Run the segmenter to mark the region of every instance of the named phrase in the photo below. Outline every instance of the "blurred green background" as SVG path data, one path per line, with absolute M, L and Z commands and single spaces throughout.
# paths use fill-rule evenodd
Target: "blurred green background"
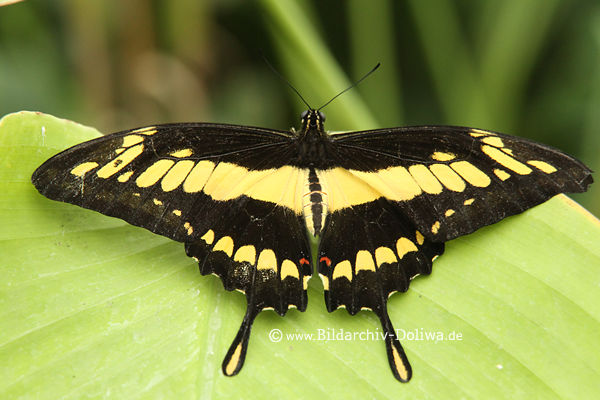
M 227 122 L 286 129 L 297 124 L 303 104 L 263 62 L 261 52 L 289 79 L 315 108 L 381 61 L 381 69 L 355 89 L 326 107 L 328 130 L 372 128 L 399 125 L 448 124 L 472 126 L 532 138 L 575 155 L 596 171 L 600 169 L 600 2 L 596 0 L 506 0 L 306 1 L 274 0 L 252 1 L 233 0 L 211 1 L 77 0 L 27 1 L 0 8 L 0 115 L 20 110 L 41 111 L 96 127 L 106 133 L 154 123 L 177 121 Z M 587 194 L 573 196 L 596 215 L 600 215 L 600 184 L 596 183 Z

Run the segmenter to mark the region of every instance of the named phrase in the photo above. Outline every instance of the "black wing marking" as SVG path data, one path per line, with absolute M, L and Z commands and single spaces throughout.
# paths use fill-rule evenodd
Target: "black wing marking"
M 220 277 L 226 290 L 238 290 L 246 294 L 247 302 L 247 311 L 240 328 L 223 362 L 222 369 L 225 375 L 231 376 L 239 372 L 244 362 L 252 324 L 258 313 L 265 309 L 272 309 L 282 316 L 292 307 L 304 312 L 307 305 L 307 280 L 312 275 L 310 250 L 302 219 L 290 210 L 283 207 L 268 204 L 251 199 L 245 198 L 219 205 L 212 210 L 220 218 L 213 225 L 202 227 L 202 237 L 195 242 L 186 244 L 186 253 L 199 262 L 201 274 L 206 275 L 212 273 Z
M 331 312 L 343 306 L 352 316 L 362 309 L 370 309 L 378 315 L 382 324 L 389 363 L 395 377 L 403 383 L 411 379 L 411 367 L 399 341 L 387 313 L 387 300 L 391 294 L 398 291 L 403 292 L 407 290 L 412 279 L 419 274 L 430 274 L 434 257 L 443 253 L 444 247 L 443 243 L 433 243 L 423 236 L 409 219 L 402 215 L 397 208 L 382 198 L 374 202 L 337 211 L 329 215 L 319 248 L 319 272 L 325 288 L 325 298 L 327 309 Z
M 349 170 L 374 192 L 372 200 L 380 196 L 393 201 L 408 215 L 423 234 L 433 240 L 443 242 L 468 233 L 539 204 L 562 192 L 583 192 L 593 181 L 590 170 L 582 163 L 554 148 L 524 139 L 482 130 L 454 127 L 408 127 L 332 135 L 335 165 Z M 356 204 L 370 200 L 357 199 Z

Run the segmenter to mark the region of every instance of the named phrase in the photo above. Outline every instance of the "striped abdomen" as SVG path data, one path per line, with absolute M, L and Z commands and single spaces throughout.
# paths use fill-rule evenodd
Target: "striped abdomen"
M 311 234 L 315 237 L 320 234 L 323 228 L 327 212 L 327 194 L 323 189 L 316 172 L 313 168 L 310 168 L 303 195 L 303 211 L 306 225 Z

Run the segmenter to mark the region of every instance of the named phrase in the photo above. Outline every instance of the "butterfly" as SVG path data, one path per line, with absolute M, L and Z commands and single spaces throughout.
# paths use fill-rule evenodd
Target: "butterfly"
M 433 260 L 444 252 L 444 243 L 541 203 L 562 192 L 584 192 L 593 181 L 590 170 L 584 164 L 554 148 L 525 139 L 480 129 L 446 126 L 403 127 L 331 134 L 324 130 L 325 115 L 318 109 L 310 108 L 302 114 L 300 129 L 287 131 L 224 124 L 184 123 L 155 125 L 114 133 L 74 146 L 49 159 L 34 172 L 31 180 L 39 192 L 50 199 L 70 203 L 115 217 L 185 244 L 186 254 L 198 262 L 201 274 L 216 274 L 226 290 L 244 292 L 247 300 L 246 314 L 221 366 L 226 376 L 236 375 L 243 366 L 253 321 L 261 310 L 273 310 L 283 316 L 292 307 L 304 312 L 307 306 L 307 286 L 315 265 L 324 287 L 325 304 L 329 312 L 344 307 L 352 316 L 363 309 L 372 310 L 381 321 L 389 364 L 395 378 L 404 383 L 410 380 L 413 372 L 387 313 L 387 300 L 394 292 L 405 292 L 414 276 L 431 274 Z M 317 259 L 311 256 L 310 237 L 318 239 Z

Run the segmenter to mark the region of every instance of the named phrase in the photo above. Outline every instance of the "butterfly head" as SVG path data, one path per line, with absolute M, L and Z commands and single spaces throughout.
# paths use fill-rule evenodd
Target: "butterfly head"
M 304 111 L 301 115 L 302 128 L 301 132 L 306 134 L 310 131 L 314 131 L 323 132 L 324 128 L 323 124 L 324 124 L 326 118 L 324 113 L 318 110 L 310 109 Z

